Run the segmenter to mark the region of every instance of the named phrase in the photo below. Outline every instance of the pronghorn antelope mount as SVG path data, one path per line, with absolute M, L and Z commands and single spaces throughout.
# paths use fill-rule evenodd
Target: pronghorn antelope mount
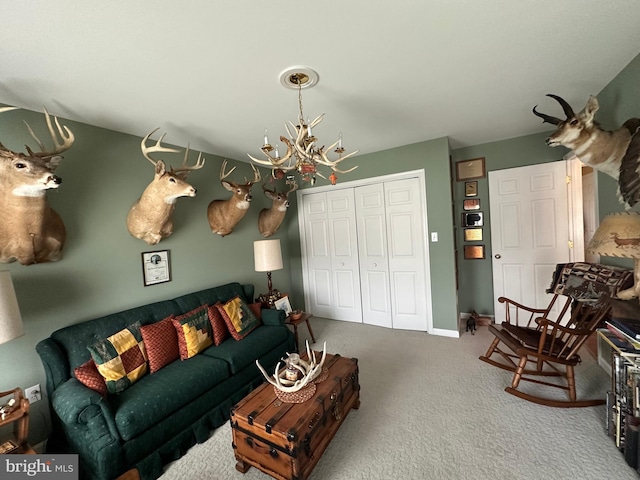
M 65 126 L 61 126 L 56 116 L 52 118 L 44 108 L 45 119 L 54 147 L 47 150 L 27 123 L 27 129 L 40 148 L 40 152 L 34 152 L 26 145 L 27 154 L 10 151 L 0 143 L 0 262 L 8 263 L 17 261 L 24 265 L 61 260 L 66 236 L 65 226 L 60 216 L 49 206 L 46 196 L 46 190 L 58 188 L 63 180 L 53 173 L 63 158 L 60 154 L 71 148 L 75 140 L 72 132 Z M 14 107 L 1 107 L 0 113 L 14 110 Z
M 225 180 L 235 169 L 234 167 L 226 173 L 227 160 L 224 160 L 221 167 L 220 174 L 220 181 L 222 186 L 227 190 L 232 191 L 232 196 L 226 200 L 217 199 L 212 201 L 209 205 L 207 211 L 207 215 L 210 227 L 213 233 L 223 237 L 232 233 L 235 227 L 245 215 L 249 209 L 252 198 L 251 189 L 253 185 L 261 180 L 261 175 L 255 166 L 251 163 L 251 167 L 254 173 L 254 179 L 251 181 L 246 181 L 244 185 Z
M 162 135 L 153 146 L 147 146 L 147 140 L 159 129 L 155 129 L 141 140 L 141 150 L 144 157 L 154 165 L 155 171 L 154 178 L 131 208 L 128 214 L 126 222 L 129 233 L 133 236 L 144 241 L 150 245 L 154 245 L 173 233 L 173 224 L 172 217 L 177 199 L 184 196 L 191 197 L 196 196 L 196 189 L 186 181 L 189 173 L 204 166 L 205 160 L 200 153 L 194 166 L 188 166 L 189 147 L 187 147 L 181 167 L 175 170 L 171 167 L 168 172 L 164 160 L 154 160 L 150 155 L 154 153 L 176 153 L 180 151 L 160 145 L 166 134 Z
M 534 106 L 533 113 L 545 122 L 558 126 L 556 131 L 545 140 L 548 145 L 554 147 L 559 145 L 571 149 L 582 162 L 597 170 L 609 175 L 618 181 L 618 198 L 627 210 L 640 201 L 640 135 L 639 131 L 640 123 L 640 118 L 632 118 L 628 120 L 618 129 L 614 131 L 604 131 L 594 119 L 595 114 L 599 107 L 596 97 L 591 96 L 583 110 L 576 114 L 568 103 L 557 95 L 547 94 L 560 103 L 567 118 L 564 120 L 538 112 Z
M 276 233 L 284 219 L 288 208 L 290 204 L 288 200 L 288 195 L 297 189 L 298 185 L 295 181 L 289 184 L 289 189 L 282 192 L 278 192 L 274 189 L 268 189 L 263 183 L 262 187 L 265 195 L 268 199 L 272 200 L 272 204 L 270 208 L 265 208 L 259 213 L 258 226 L 260 234 L 264 237 L 269 237 Z

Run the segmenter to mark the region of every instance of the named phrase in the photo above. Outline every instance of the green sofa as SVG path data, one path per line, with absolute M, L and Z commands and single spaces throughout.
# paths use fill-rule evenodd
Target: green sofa
M 264 380 L 254 362 L 257 358 L 265 368 L 272 369 L 285 353 L 295 351 L 294 336 L 284 323 L 284 313 L 277 310 L 262 310 L 262 324 L 239 342 L 231 337 L 218 346 L 212 346 L 185 361 L 176 360 L 153 374 L 147 374 L 120 394 L 103 396 L 79 382 L 74 376 L 74 369 L 91 358 L 87 346 L 107 337 L 137 321 L 144 325 L 157 322 L 172 314 L 184 314 L 203 304 L 213 305 L 219 301 L 224 302 L 239 294 L 247 303 L 253 302 L 254 286 L 230 283 L 83 322 L 57 330 L 35 347 L 45 368 L 47 393 L 51 408 L 52 432 L 47 444 L 47 453 L 79 453 L 81 479 L 112 480 L 133 467 L 137 467 L 143 480 L 157 479 L 162 473 L 163 466 L 183 455 L 188 448 L 207 439 L 211 431 L 227 421 L 231 407 Z M 211 454 L 228 454 L 233 462 L 231 451 Z

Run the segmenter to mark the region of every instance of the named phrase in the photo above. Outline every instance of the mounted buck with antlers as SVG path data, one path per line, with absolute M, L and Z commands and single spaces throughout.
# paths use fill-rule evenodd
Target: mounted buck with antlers
M 260 173 L 252 163 L 251 167 L 254 173 L 254 179 L 243 184 L 239 184 L 225 180 L 235 169 L 236 167 L 225 173 L 227 162 L 228 161 L 224 160 L 221 167 L 220 174 L 220 181 L 223 187 L 232 192 L 232 196 L 226 200 L 215 199 L 208 205 L 207 215 L 210 227 L 213 233 L 224 237 L 232 232 L 235 227 L 248 211 L 252 198 L 251 189 L 253 185 L 261 180 Z
M 62 219 L 47 203 L 46 190 L 58 188 L 63 180 L 53 173 L 62 159 L 60 154 L 71 148 L 74 142 L 74 136 L 68 128 L 59 124 L 57 117 L 52 117 L 58 132 L 54 131 L 51 118 L 45 108 L 44 113 L 47 125 L 54 147 L 47 150 L 27 123 L 27 129 L 40 148 L 40 152 L 33 152 L 27 145 L 25 154 L 11 151 L 0 143 L 0 262 L 7 263 L 17 261 L 24 265 L 60 260 L 66 237 L 66 231 Z M 16 109 L 15 107 L 2 107 L 0 113 Z
M 568 103 L 557 95 L 547 94 L 560 103 L 567 118 L 564 120 L 538 112 L 534 106 L 533 113 L 545 122 L 558 126 L 556 131 L 546 139 L 546 143 L 553 147 L 561 145 L 571 149 L 583 163 L 611 176 L 618 181 L 618 191 L 619 199 L 627 209 L 636 204 L 640 199 L 640 157 L 638 145 L 640 141 L 640 134 L 637 130 L 640 126 L 640 118 L 629 119 L 618 129 L 614 131 L 604 131 L 594 119 L 595 114 L 599 107 L 596 97 L 591 96 L 583 110 L 576 114 Z M 633 147 L 629 148 L 631 142 Z
M 285 215 L 290 204 L 288 200 L 288 195 L 298 189 L 298 185 L 293 181 L 289 186 L 289 190 L 278 193 L 275 189 L 269 189 L 263 184 L 262 186 L 265 196 L 273 201 L 270 208 L 265 208 L 259 213 L 258 226 L 260 232 L 263 237 L 269 237 L 276 233 L 284 219 Z
M 177 199 L 184 196 L 192 197 L 196 196 L 196 189 L 186 181 L 189 173 L 204 166 L 205 160 L 200 152 L 195 166 L 187 166 L 189 151 L 187 146 L 181 167 L 175 170 L 171 167 L 170 171 L 166 171 L 166 166 L 163 160 L 155 160 L 151 157 L 151 153 L 177 153 L 179 150 L 161 146 L 165 133 L 159 138 L 154 146 L 147 146 L 147 140 L 159 129 L 155 129 L 141 140 L 141 150 L 144 157 L 155 166 L 154 178 L 131 208 L 127 217 L 127 229 L 131 235 L 144 241 L 150 245 L 154 245 L 173 233 L 173 227 L 172 216 Z

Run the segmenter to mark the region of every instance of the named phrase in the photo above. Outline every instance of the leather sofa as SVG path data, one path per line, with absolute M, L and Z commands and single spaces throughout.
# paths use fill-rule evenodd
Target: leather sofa
M 272 369 L 285 353 L 295 351 L 294 336 L 284 323 L 284 312 L 276 310 L 262 310 L 262 324 L 241 340 L 229 338 L 217 346 L 211 346 L 187 360 L 177 359 L 154 373 L 145 375 L 120 393 L 103 395 L 84 385 L 74 375 L 74 370 L 92 358 L 87 346 L 107 337 L 138 321 L 144 326 L 160 321 L 171 315 L 183 314 L 203 305 L 212 305 L 239 296 L 250 304 L 254 294 L 254 286 L 230 283 L 101 317 L 59 329 L 37 344 L 36 348 L 45 369 L 47 392 L 51 410 L 52 432 L 47 444 L 47 453 L 79 453 L 80 479 L 111 480 L 136 466 L 142 480 L 156 479 L 162 474 L 164 465 L 180 457 L 193 445 L 207 440 L 211 431 L 228 420 L 231 407 L 264 380 L 255 363 L 256 358 L 265 368 Z

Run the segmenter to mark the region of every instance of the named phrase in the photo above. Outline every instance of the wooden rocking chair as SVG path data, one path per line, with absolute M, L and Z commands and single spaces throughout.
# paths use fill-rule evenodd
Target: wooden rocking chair
M 549 292 L 554 294 L 546 309 L 531 308 L 504 297 L 497 299 L 506 306 L 506 319 L 500 326 L 490 325 L 489 330 L 495 337 L 485 355 L 479 358 L 483 361 L 514 373 L 511 385 L 504 390 L 509 393 L 532 402 L 553 407 L 583 407 L 605 404 L 605 399 L 577 400 L 575 382 L 574 367 L 581 362 L 578 352 L 589 337 L 607 317 L 610 311 L 609 297 L 632 282 L 632 272 L 602 265 L 576 263 L 558 265 Z M 564 390 L 569 400 L 562 400 L 540 396 L 517 390 L 522 380 L 549 387 Z M 553 319 L 550 312 L 557 303 L 560 312 Z M 571 306 L 570 320 L 562 322 L 563 317 Z M 555 377 L 556 382 L 546 381 L 540 377 Z M 491 358 L 495 354 L 499 360 Z

